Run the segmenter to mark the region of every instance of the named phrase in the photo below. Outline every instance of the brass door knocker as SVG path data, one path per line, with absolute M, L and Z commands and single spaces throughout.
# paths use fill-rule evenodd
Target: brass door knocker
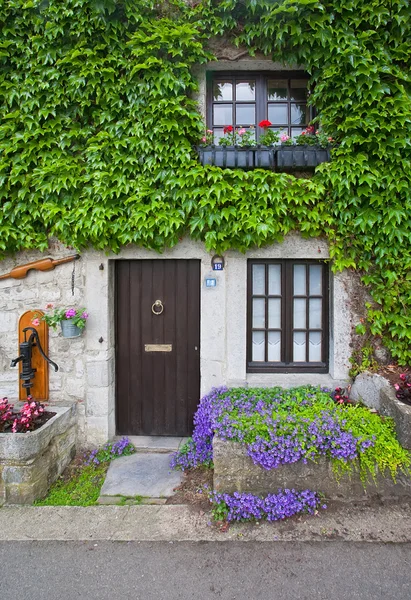
M 152 306 L 152 310 L 153 314 L 158 315 L 162 314 L 164 310 L 164 307 L 161 301 L 162 300 L 156 300 L 153 304 Z

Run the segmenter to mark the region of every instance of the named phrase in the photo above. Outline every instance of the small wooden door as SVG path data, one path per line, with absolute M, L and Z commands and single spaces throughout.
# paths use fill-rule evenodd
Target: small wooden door
M 199 401 L 200 377 L 200 260 L 168 260 L 157 259 L 153 260 L 116 260 L 116 425 L 118 435 L 157 435 L 184 436 L 192 434 L 193 416 Z

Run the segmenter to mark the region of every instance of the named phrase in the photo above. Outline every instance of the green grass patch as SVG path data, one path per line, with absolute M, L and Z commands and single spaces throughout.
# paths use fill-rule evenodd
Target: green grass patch
M 111 461 L 121 456 L 127 456 L 133 454 L 135 450 L 134 446 L 129 442 L 128 438 L 123 438 L 119 441 L 114 443 L 106 443 L 101 448 L 93 450 L 83 456 L 79 464 L 74 467 L 69 468 L 51 487 L 48 494 L 44 499 L 36 501 L 34 504 L 38 506 L 91 506 L 96 504 Z M 136 504 L 141 502 L 141 498 L 134 498 Z
M 46 498 L 36 501 L 34 505 L 41 506 L 91 506 L 96 504 L 110 463 L 104 463 L 97 465 L 81 466 L 78 471 L 67 480 L 60 479 L 52 486 Z

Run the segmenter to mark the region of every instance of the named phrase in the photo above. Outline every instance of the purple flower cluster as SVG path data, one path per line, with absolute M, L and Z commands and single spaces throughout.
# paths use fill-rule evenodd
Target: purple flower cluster
M 285 422 L 279 418 L 275 419 L 267 416 L 265 421 L 267 425 L 268 439 L 258 436 L 255 441 L 247 445 L 247 452 L 255 464 L 258 464 L 267 470 L 275 468 L 283 464 L 294 463 L 302 459 L 305 463 L 310 456 L 321 455 L 327 455 L 344 461 L 351 460 L 357 457 L 357 440 L 350 431 L 343 431 L 341 424 L 330 414 L 325 411 L 314 420 L 300 419 L 291 415 L 287 417 Z
M 222 388 L 215 389 L 202 398 L 194 418 L 194 432 L 192 438 L 180 451 L 173 455 L 170 467 L 184 470 L 203 464 L 211 465 L 213 460 L 212 449 L 212 441 L 214 434 L 225 440 L 232 440 L 246 444 L 248 453 L 254 463 L 270 470 L 279 466 L 324 455 L 346 462 L 355 458 L 375 443 L 374 438 L 356 437 L 344 427 L 346 423 L 342 417 L 341 408 L 336 406 L 327 391 L 308 387 L 303 389 L 288 391 L 277 388 L 272 390 L 232 389 Z M 300 410 L 311 407 L 315 403 L 321 407 L 309 418 L 305 418 Z M 244 418 L 250 422 L 244 428 Z
M 135 452 L 135 448 L 131 443 L 128 437 L 123 437 L 122 439 L 114 443 L 106 443 L 101 448 L 92 450 L 87 456 L 85 462 L 86 467 L 92 464 L 97 466 L 103 462 L 107 462 L 119 456 L 125 455 L 129 455 Z
M 254 495 L 249 493 L 242 493 L 236 492 L 232 495 L 213 492 L 210 493 L 210 500 L 216 509 L 218 506 L 218 515 L 223 515 L 227 521 L 260 520 L 276 521 L 303 513 L 313 514 L 320 505 L 321 501 L 320 496 L 316 493 L 310 490 L 306 490 L 299 492 L 287 489 L 283 490 L 279 489 L 277 494 L 270 494 L 263 498 Z M 325 504 L 321 507 L 326 508 Z

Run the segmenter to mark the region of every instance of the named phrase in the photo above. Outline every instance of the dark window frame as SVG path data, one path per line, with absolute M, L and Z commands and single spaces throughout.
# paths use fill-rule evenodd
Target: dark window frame
M 309 93 L 308 85 L 309 77 L 305 71 L 208 71 L 206 77 L 206 121 L 208 129 L 222 129 L 223 125 L 214 125 L 213 114 L 213 108 L 214 104 L 234 104 L 233 113 L 233 124 L 234 128 L 243 125 L 247 127 L 249 125 L 242 123 L 236 125 L 236 105 L 255 103 L 252 101 L 240 101 L 234 100 L 236 82 L 240 82 L 249 79 L 255 79 L 256 85 L 255 101 L 256 111 L 256 137 L 257 143 L 259 138 L 263 133 L 258 126 L 259 122 L 268 119 L 268 104 L 287 104 L 288 124 L 272 123 L 272 128 L 275 129 L 281 128 L 291 136 L 291 128 L 305 128 L 315 116 L 315 112 L 313 107 L 308 105 L 308 95 L 307 98 L 307 106 L 309 113 L 309 118 L 306 124 L 291 124 L 291 106 L 300 102 L 292 100 L 288 96 L 287 100 L 282 99 L 278 101 L 274 101 L 268 100 L 267 88 L 267 81 L 275 79 L 281 80 L 288 79 L 288 89 L 290 89 L 290 79 L 305 79 L 307 82 L 307 89 Z M 221 103 L 214 101 L 213 94 L 214 82 L 220 80 L 228 80 L 231 79 L 233 84 L 233 99 L 230 101 L 221 101 Z M 226 126 L 231 123 L 225 123 Z
M 274 372 L 289 373 L 329 373 L 329 344 L 330 334 L 329 330 L 330 292 L 329 270 L 327 261 L 308 259 L 248 259 L 247 264 L 247 372 L 254 373 Z M 306 308 L 307 312 L 305 330 L 307 340 L 309 331 L 320 331 L 314 328 L 309 328 L 308 317 L 309 298 L 322 298 L 322 325 L 321 329 L 322 351 L 322 362 L 295 362 L 291 361 L 293 354 L 293 331 L 298 331 L 293 322 L 293 298 L 303 297 L 307 299 Z M 282 300 L 281 313 L 281 356 L 282 362 L 268 362 L 252 361 L 252 337 L 253 331 L 265 331 L 265 358 L 267 359 L 268 346 L 267 341 L 269 331 L 279 329 L 268 327 L 268 299 L 276 295 L 268 295 L 268 265 L 274 265 L 281 264 L 281 296 Z M 304 296 L 294 295 L 293 270 L 294 265 L 319 265 L 323 265 L 322 276 L 322 292 L 321 296 L 309 293 L 308 286 Z M 265 265 L 265 295 L 252 294 L 252 266 L 261 264 Z M 253 298 L 265 298 L 265 329 L 252 327 L 252 312 Z M 306 268 L 306 287 L 308 284 L 308 268 Z M 308 344 L 305 350 L 308 354 Z

